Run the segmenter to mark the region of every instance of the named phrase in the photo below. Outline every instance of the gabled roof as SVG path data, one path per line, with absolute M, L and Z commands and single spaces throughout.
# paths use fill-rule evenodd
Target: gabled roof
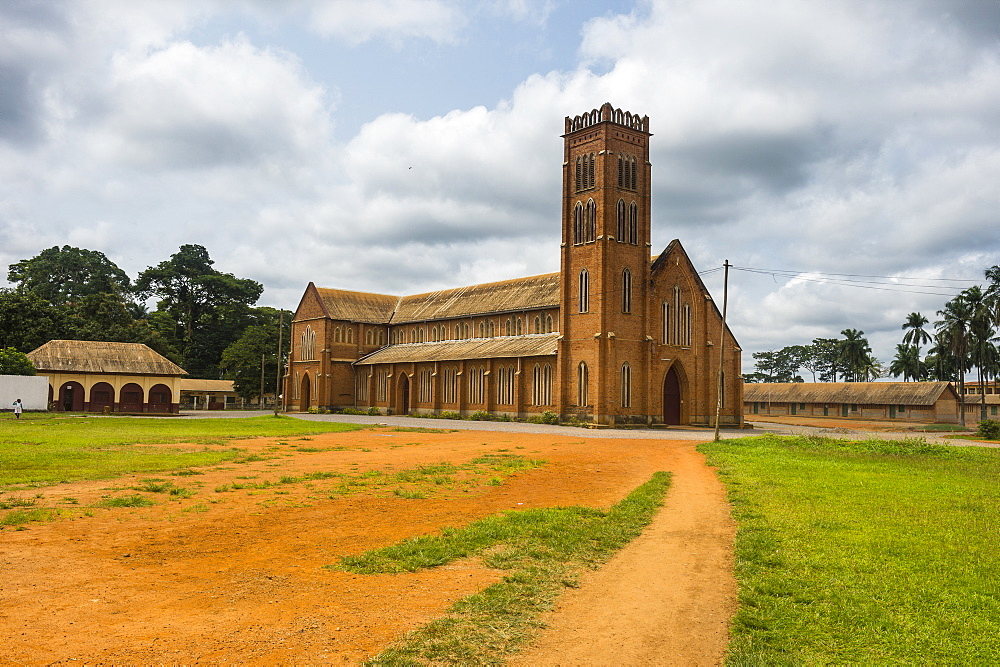
M 119 374 L 176 376 L 188 374 L 183 369 L 144 344 L 95 341 L 53 340 L 27 354 L 39 371 L 79 372 L 84 373 L 114 373 Z
M 558 272 L 510 280 L 481 284 L 401 297 L 381 294 L 315 287 L 311 284 L 326 315 L 332 319 L 379 324 L 394 324 L 464 317 L 484 314 L 521 311 L 555 307 L 559 305 L 560 280 Z
M 390 345 L 382 348 L 354 362 L 355 365 L 370 365 L 392 363 L 440 361 L 452 361 L 470 359 L 506 358 L 556 355 L 559 333 L 504 337 L 454 340 L 425 343 L 417 343 Z
M 186 378 L 181 380 L 179 389 L 183 392 L 203 392 L 207 393 L 230 392 L 235 392 L 233 380 L 199 379 Z
M 392 324 L 469 316 L 474 315 L 555 307 L 559 305 L 560 280 L 558 272 L 509 280 L 475 285 L 410 296 L 402 297 L 392 320 Z
M 945 393 L 957 399 L 954 389 L 949 382 L 851 382 L 843 383 L 744 383 L 743 396 L 744 402 L 755 402 L 838 403 L 877 405 L 932 405 Z

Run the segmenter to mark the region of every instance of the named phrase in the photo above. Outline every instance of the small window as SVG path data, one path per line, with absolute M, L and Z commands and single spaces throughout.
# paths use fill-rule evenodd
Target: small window
M 904 405 L 899 405 L 898 408 L 898 412 L 902 413 L 906 411 L 906 406 Z
M 852 404 L 851 407 L 851 411 L 853 412 L 857 412 L 858 409 L 857 404 Z
M 806 408 L 806 404 L 804 403 L 800 403 L 800 408 L 801 410 L 805 410 Z

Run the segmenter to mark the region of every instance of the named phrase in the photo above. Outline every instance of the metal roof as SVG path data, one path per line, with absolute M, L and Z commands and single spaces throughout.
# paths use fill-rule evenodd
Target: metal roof
M 183 369 L 144 344 L 115 342 L 64 340 L 52 340 L 27 354 L 39 371 L 94 373 L 114 373 L 118 374 L 179 376 L 188 374 Z
M 442 341 L 438 342 L 398 344 L 384 347 L 356 361 L 354 365 L 369 365 L 393 363 L 466 360 L 473 359 L 509 358 L 556 355 L 559 333 L 551 334 L 532 334 L 520 336 Z
M 745 383 L 743 391 L 744 402 L 839 403 L 877 405 L 932 405 L 946 392 L 953 398 L 957 399 L 957 394 L 949 382 L 850 382 L 846 383 Z

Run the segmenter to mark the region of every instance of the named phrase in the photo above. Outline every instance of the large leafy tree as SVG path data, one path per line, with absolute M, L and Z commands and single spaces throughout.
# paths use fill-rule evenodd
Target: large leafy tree
M 283 361 L 289 347 L 290 325 L 293 313 L 286 311 L 279 311 L 272 308 L 264 307 L 255 309 L 254 318 L 258 323 L 249 325 L 240 337 L 223 350 L 220 366 L 225 378 L 234 380 L 234 387 L 239 395 L 248 401 L 260 398 L 262 377 L 265 394 L 274 389 L 276 375 L 279 370 L 279 360 Z M 281 339 L 282 343 L 282 353 L 280 357 L 278 353 L 279 335 L 279 319 L 282 325 Z
M 183 245 L 167 260 L 141 273 L 136 282 L 136 291 L 145 298 L 156 297 L 159 317 L 149 317 L 164 338 L 175 343 L 180 351 L 185 369 L 194 377 L 218 377 L 221 352 L 237 338 L 251 321 L 251 307 L 264 291 L 260 283 L 216 270 L 207 250 L 202 245 Z
M 811 364 L 819 374 L 819 380 L 823 382 L 837 382 L 839 376 L 843 371 L 841 361 L 841 351 L 839 339 L 827 338 L 815 338 L 810 346 Z
M 864 332 L 856 329 L 847 328 L 840 333 L 844 337 L 840 342 L 840 360 L 843 367 L 843 372 L 847 381 L 864 381 L 869 377 L 872 366 L 872 361 L 870 344 L 864 336 Z
M 15 284 L 18 293 L 32 293 L 55 305 L 61 305 L 78 301 L 82 298 L 103 294 L 114 295 L 125 302 L 130 289 L 130 280 L 127 274 L 101 252 L 67 246 L 54 246 L 43 251 L 34 257 L 9 265 L 8 281 Z
M 970 338 L 969 330 L 973 312 L 963 293 L 960 294 L 945 304 L 945 308 L 936 312 L 942 319 L 935 322 L 938 339 L 939 355 L 942 347 L 953 356 L 957 364 L 955 381 L 959 384 L 960 406 L 960 424 L 965 427 L 965 378 Z
M 902 326 L 902 330 L 906 330 L 902 341 L 904 344 L 916 347 L 916 354 L 919 360 L 920 346 L 931 341 L 933 337 L 922 328 L 929 323 L 928 319 L 918 312 L 911 312 Z
M 804 380 L 796 373 L 801 366 L 802 346 L 790 346 L 777 350 L 752 353 L 757 371 L 754 377 L 757 381 L 782 383 L 793 382 L 800 382 Z
M 896 355 L 889 366 L 889 371 L 892 375 L 897 377 L 902 376 L 904 381 L 914 380 L 919 381 L 926 375 L 916 347 L 905 343 L 896 344 Z
M 29 352 L 52 339 L 63 337 L 68 327 L 65 310 L 32 293 L 19 293 L 11 289 L 0 289 L 0 347 L 12 347 L 22 352 Z
M 13 375 L 32 376 L 36 375 L 36 370 L 30 359 L 23 353 L 12 347 L 0 348 L 0 375 Z

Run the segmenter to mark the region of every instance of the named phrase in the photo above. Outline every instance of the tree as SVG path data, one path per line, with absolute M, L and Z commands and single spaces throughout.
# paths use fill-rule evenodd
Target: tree
M 800 366 L 801 352 L 802 346 L 789 346 L 776 351 L 758 352 L 751 354 L 755 360 L 755 366 L 764 382 L 777 382 L 781 383 L 792 382 L 803 382 L 802 378 L 796 374 Z
M 257 301 L 263 290 L 261 284 L 249 279 L 241 279 L 213 268 L 213 262 L 205 248 L 199 245 L 183 245 L 170 259 L 141 273 L 136 282 L 136 291 L 145 298 L 152 296 L 158 297 L 157 311 L 163 315 L 157 317 L 149 316 L 154 326 L 167 341 L 175 341 L 182 354 L 185 369 L 194 377 L 218 377 L 218 366 L 223 350 L 238 337 L 251 321 L 250 307 Z
M 67 327 L 65 312 L 33 293 L 20 294 L 10 289 L 0 289 L 0 347 L 13 347 L 22 352 L 30 352 L 50 340 L 63 337 Z
M 99 251 L 76 248 L 67 245 L 62 247 L 54 246 L 43 251 L 34 257 L 9 265 L 8 281 L 15 284 L 18 294 L 32 293 L 54 305 L 61 305 L 77 301 L 84 297 L 100 294 L 112 294 L 125 301 L 130 289 L 130 280 L 126 273 Z
M 896 377 L 902 376 L 905 381 L 922 379 L 925 374 L 924 369 L 917 350 L 918 348 L 912 345 L 902 343 L 896 345 L 896 355 L 889 367 L 889 372 Z
M 918 312 L 911 312 L 902 326 L 902 330 L 908 330 L 903 338 L 903 343 L 909 345 L 916 347 L 916 354 L 919 360 L 920 346 L 931 341 L 931 335 L 922 328 L 929 323 L 928 319 Z
M 256 319 L 262 323 L 249 325 L 240 337 L 223 350 L 220 366 L 226 379 L 233 379 L 236 392 L 246 400 L 250 401 L 261 396 L 261 379 L 263 374 L 264 382 L 264 394 L 274 388 L 276 375 L 279 369 L 278 345 L 279 339 L 279 311 L 267 307 L 256 309 Z M 282 341 L 282 360 L 290 342 L 290 328 L 292 313 L 288 311 L 283 312 Z
M 23 353 L 12 347 L 0 348 L 0 375 L 8 375 L 31 376 L 36 375 L 36 370 L 30 359 Z
M 972 317 L 972 309 L 964 297 L 962 293 L 945 304 L 945 308 L 936 312 L 942 319 L 935 322 L 938 338 L 939 355 L 942 347 L 946 348 L 955 358 L 957 362 L 957 381 L 959 385 L 960 411 L 960 424 L 965 427 L 965 376 L 969 342 L 969 328 Z
M 868 375 L 868 369 L 870 368 L 871 350 L 870 346 L 862 331 L 855 329 L 845 329 L 841 333 L 845 338 L 839 342 L 840 348 L 840 359 L 845 377 L 849 381 L 863 381 Z
M 809 364 L 817 370 L 821 382 L 837 382 L 838 376 L 842 371 L 841 362 L 841 341 L 837 339 L 821 338 L 815 338 L 809 347 L 811 360 Z

